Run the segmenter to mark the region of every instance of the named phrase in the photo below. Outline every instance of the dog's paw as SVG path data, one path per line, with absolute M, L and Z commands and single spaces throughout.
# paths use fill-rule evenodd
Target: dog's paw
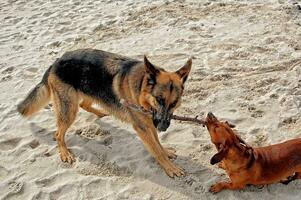
M 167 155 L 169 159 L 176 159 L 177 158 L 176 151 L 174 148 L 170 147 L 165 147 L 164 150 Z
M 184 170 L 181 168 L 177 166 L 172 163 L 171 163 L 166 167 L 164 167 L 164 169 L 167 175 L 172 178 L 177 177 L 179 177 L 185 174 Z
M 209 190 L 210 192 L 215 194 L 216 193 L 220 192 L 223 188 L 222 184 L 218 183 L 217 183 L 213 185 L 212 185 Z
M 62 161 L 65 162 L 72 164 L 74 161 L 75 163 L 75 159 L 71 152 L 67 150 L 63 151 L 60 152 L 60 156 Z
M 222 169 L 225 169 L 225 165 L 224 165 L 223 161 L 222 161 L 218 163 L 218 167 Z

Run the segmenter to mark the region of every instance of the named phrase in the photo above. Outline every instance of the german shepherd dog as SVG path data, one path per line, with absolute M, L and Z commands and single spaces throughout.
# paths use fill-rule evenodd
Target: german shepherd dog
M 51 100 L 53 103 L 56 117 L 57 129 L 54 136 L 57 142 L 61 160 L 64 162 L 72 163 L 74 159 L 73 155 L 67 148 L 64 137 L 67 130 L 75 119 L 78 110 L 78 106 L 87 111 L 95 114 L 100 117 L 108 115 L 112 115 L 120 120 L 131 124 L 138 135 L 149 152 L 155 159 L 170 177 L 179 176 L 183 174 L 183 170 L 172 163 L 169 159 L 176 157 L 175 150 L 171 148 L 165 148 L 161 145 L 156 131 L 166 131 L 170 124 L 171 116 L 180 105 L 185 82 L 191 69 L 192 62 L 191 57 L 183 67 L 174 72 L 169 72 L 154 65 L 144 55 L 144 61 L 142 61 L 99 50 L 91 49 L 81 49 L 66 53 L 52 64 L 45 73 L 41 81 L 18 106 L 18 112 L 24 116 L 29 116 L 38 111 Z M 152 116 L 125 107 L 120 101 L 122 99 L 140 106 L 147 110 L 152 112 Z M 102 109 L 97 109 L 92 107 L 93 102 L 100 105 Z

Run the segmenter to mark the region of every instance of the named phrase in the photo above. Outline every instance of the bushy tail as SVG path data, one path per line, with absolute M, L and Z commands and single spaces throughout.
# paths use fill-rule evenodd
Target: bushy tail
M 18 104 L 17 109 L 20 114 L 24 116 L 29 116 L 38 111 L 48 103 L 50 99 L 50 92 L 49 87 L 44 83 L 46 82 L 42 81 L 34 88 L 22 102 Z

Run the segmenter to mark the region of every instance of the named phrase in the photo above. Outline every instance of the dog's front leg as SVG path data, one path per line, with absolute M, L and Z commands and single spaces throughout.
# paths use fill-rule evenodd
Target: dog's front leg
M 228 189 L 235 190 L 243 188 L 245 185 L 246 184 L 242 184 L 230 182 L 219 182 L 211 186 L 209 191 L 213 193 L 217 193 L 224 189 Z
M 218 163 L 218 167 L 225 170 L 226 168 L 226 167 L 223 161 L 221 161 Z
M 168 157 L 168 158 L 172 159 L 176 159 L 177 157 L 176 150 L 174 148 L 170 147 L 163 147 L 160 142 L 159 139 L 157 132 L 154 127 L 152 130 L 152 132 L 153 134 L 156 140 L 156 141 L 160 146 L 166 154 Z
M 157 140 L 155 135 L 153 134 L 156 134 L 152 128 L 146 126 L 145 125 L 143 129 L 141 125 L 134 125 L 134 128 L 142 141 L 144 145 L 149 152 L 160 165 L 165 171 L 166 172 L 168 176 L 172 177 L 176 176 L 180 176 L 184 174 L 184 171 L 180 168 L 178 167 L 170 161 L 166 153 L 160 144 Z

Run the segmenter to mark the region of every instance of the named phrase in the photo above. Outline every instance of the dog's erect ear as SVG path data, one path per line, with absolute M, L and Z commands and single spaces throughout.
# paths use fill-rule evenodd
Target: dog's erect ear
M 227 148 L 223 145 L 221 145 L 219 149 L 218 153 L 217 153 L 211 158 L 210 163 L 212 165 L 213 165 L 220 162 L 226 155 L 227 151 Z
M 227 121 L 224 122 L 231 128 L 235 128 L 235 125 L 231 123 L 230 123 Z
M 148 73 L 153 76 L 155 76 L 159 74 L 160 73 L 159 69 L 158 69 L 151 63 L 150 62 L 147 58 L 145 54 L 144 56 L 144 63 L 147 73 Z
M 177 70 L 176 73 L 180 76 L 183 83 L 185 83 L 185 81 L 186 81 L 191 69 L 192 63 L 192 58 L 189 58 L 188 60 L 183 67 Z

